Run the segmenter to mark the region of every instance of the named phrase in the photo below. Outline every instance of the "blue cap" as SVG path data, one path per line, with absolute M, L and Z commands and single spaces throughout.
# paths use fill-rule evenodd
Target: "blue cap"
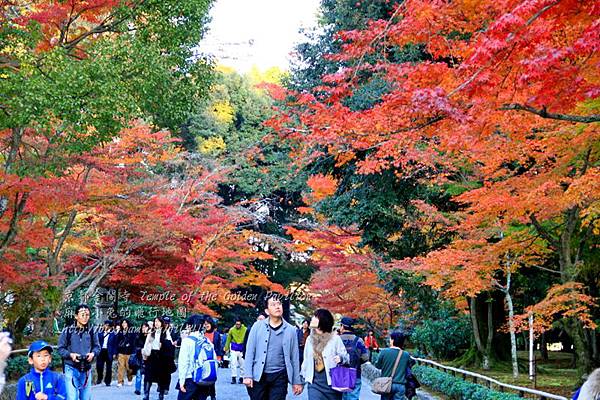
M 341 325 L 351 328 L 355 323 L 355 321 L 353 318 L 347 317 L 343 317 L 341 320 Z
M 28 356 L 31 357 L 33 353 L 42 351 L 43 350 L 48 350 L 51 354 L 53 350 L 51 345 L 50 345 L 46 342 L 42 340 L 39 340 L 34 342 L 30 345 L 28 352 Z

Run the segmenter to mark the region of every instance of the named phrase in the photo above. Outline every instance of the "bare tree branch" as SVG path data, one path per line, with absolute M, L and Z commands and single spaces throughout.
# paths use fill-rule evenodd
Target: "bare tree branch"
M 30 193 L 23 193 L 19 200 L 19 193 L 15 193 L 15 201 L 13 209 L 13 214 L 11 220 L 9 224 L 9 228 L 0 244 L 0 255 L 2 255 L 8 246 L 10 246 L 16 236 L 18 229 L 18 221 L 21 216 Z
M 600 115 L 597 114 L 586 116 L 563 114 L 551 113 L 547 112 L 546 108 L 538 109 L 530 106 L 519 104 L 513 103 L 511 104 L 506 104 L 501 107 L 500 106 L 500 110 L 511 110 L 524 111 L 532 113 L 537 115 L 543 118 L 560 120 L 565 121 L 583 123 L 591 123 L 600 121 Z

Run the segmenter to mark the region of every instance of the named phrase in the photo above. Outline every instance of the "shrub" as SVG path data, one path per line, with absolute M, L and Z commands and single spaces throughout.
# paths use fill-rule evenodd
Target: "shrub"
M 460 354 L 462 350 L 469 348 L 471 340 L 471 329 L 469 321 L 466 316 L 457 316 L 451 315 L 450 311 L 446 311 L 442 309 L 436 319 L 429 319 L 425 320 L 419 325 L 414 328 L 414 332 L 411 337 L 411 342 L 431 356 L 438 359 L 451 359 L 456 357 Z
M 455 400 L 523 400 L 515 394 L 502 393 L 474 383 L 468 382 L 441 371 L 428 367 L 419 365 L 412 368 L 414 374 L 421 384 L 439 392 Z
M 7 366 L 5 372 L 8 381 L 17 381 L 21 377 L 30 371 L 31 367 L 28 362 L 28 355 L 20 355 L 12 357 L 8 360 Z M 52 361 L 51 368 L 56 371 L 60 371 L 62 368 L 62 360 L 60 356 L 56 350 L 52 354 Z

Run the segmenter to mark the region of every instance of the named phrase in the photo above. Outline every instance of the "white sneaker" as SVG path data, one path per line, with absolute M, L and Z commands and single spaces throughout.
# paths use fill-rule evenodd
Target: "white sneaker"
M 128 386 L 132 386 L 134 382 L 133 380 L 129 381 L 127 384 Z
M 120 382 L 119 384 L 118 382 L 117 387 L 122 387 L 123 386 Z

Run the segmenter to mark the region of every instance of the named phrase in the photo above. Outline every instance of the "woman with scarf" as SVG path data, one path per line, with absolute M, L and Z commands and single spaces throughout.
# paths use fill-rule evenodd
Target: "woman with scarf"
M 342 400 L 342 393 L 334 390 L 331 386 L 331 381 L 330 370 L 335 368 L 339 363 L 349 363 L 349 356 L 343 343 L 340 337 L 332 332 L 334 323 L 334 319 L 331 313 L 325 309 L 320 309 L 315 312 L 310 324 L 311 332 L 305 344 L 303 363 L 301 369 L 301 373 L 308 385 L 308 400 Z
M 174 361 L 173 357 L 174 351 L 174 346 L 169 330 L 165 329 L 164 321 L 160 316 L 154 319 L 154 326 L 151 332 L 147 335 L 145 344 L 142 352 L 145 362 L 144 400 L 149 400 L 149 395 L 152 383 L 157 382 L 159 394 L 158 400 L 163 400 L 165 395 L 169 388 L 170 377 L 174 370 Z

